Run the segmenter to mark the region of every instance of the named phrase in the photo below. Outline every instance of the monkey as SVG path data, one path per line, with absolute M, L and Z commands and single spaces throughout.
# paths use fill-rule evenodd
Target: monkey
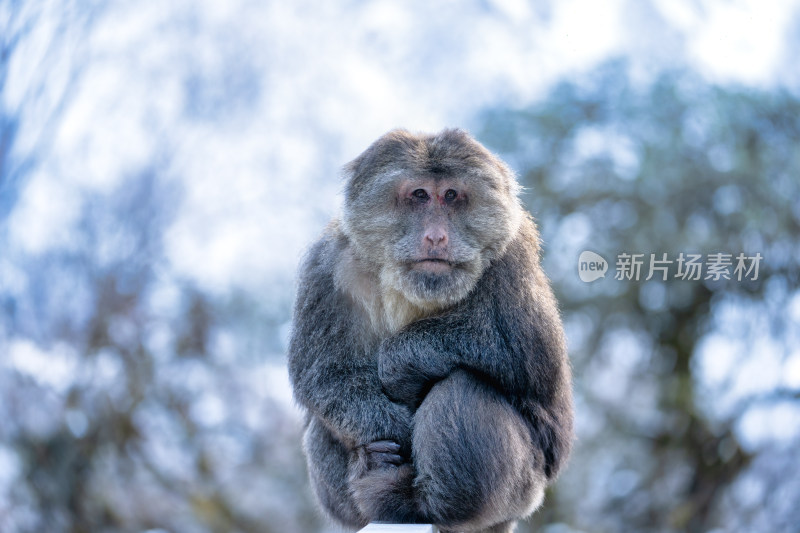
M 540 238 L 534 221 L 521 205 L 517 180 L 508 166 L 462 129 L 446 129 L 436 134 L 414 134 L 398 128 L 382 136 L 344 168 L 344 209 L 307 253 L 300 268 L 288 352 L 289 374 L 296 402 L 305 410 L 304 450 L 313 491 L 326 514 L 345 527 L 357 529 L 372 521 L 436 524 L 443 532 L 507 532 L 542 504 L 545 488 L 555 479 L 569 455 L 573 438 L 571 373 L 558 306 L 540 263 Z

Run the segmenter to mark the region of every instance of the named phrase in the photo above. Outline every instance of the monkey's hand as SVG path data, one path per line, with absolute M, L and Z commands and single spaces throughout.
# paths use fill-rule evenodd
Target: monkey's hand
M 376 391 L 376 396 L 372 397 L 359 413 L 359 428 L 354 433 L 355 446 L 366 451 L 373 450 L 377 453 L 395 453 L 390 446 L 385 444 L 381 446 L 375 443 L 397 443 L 401 450 L 400 455 L 410 456 L 413 421 L 413 414 L 407 406 L 392 401 L 382 392 Z
M 427 386 L 428 380 L 425 375 L 416 368 L 411 366 L 407 366 L 391 357 L 391 355 L 379 358 L 379 375 L 381 383 L 388 396 L 393 400 L 413 408 L 417 407 Z
M 356 447 L 352 462 L 349 468 L 349 478 L 351 482 L 362 479 L 371 473 L 375 473 L 382 470 L 394 470 L 405 465 L 410 465 L 410 461 L 406 457 L 401 450 L 401 445 L 395 441 L 389 440 L 380 440 L 361 445 Z
M 417 500 L 414 489 L 415 470 L 412 463 L 399 455 L 399 445 L 392 441 L 376 441 L 358 449 L 355 460 L 350 467 L 349 483 L 353 497 L 362 515 L 370 520 L 385 520 L 401 523 L 415 523 L 424 521 L 417 508 Z
M 450 371 L 446 358 L 433 347 L 406 333 L 402 333 L 383 342 L 379 348 L 378 357 L 379 377 L 384 390 L 391 399 L 404 404 L 414 409 L 419 406 L 425 395 L 434 383 L 446 377 Z
M 387 467 L 396 467 L 408 461 L 399 453 L 401 453 L 401 448 L 400 444 L 390 440 L 373 441 L 365 445 L 362 448 L 367 469 L 371 469 Z

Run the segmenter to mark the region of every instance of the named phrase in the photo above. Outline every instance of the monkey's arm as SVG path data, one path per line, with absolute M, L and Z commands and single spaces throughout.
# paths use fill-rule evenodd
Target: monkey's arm
M 546 279 L 529 247 L 522 243 L 511 243 L 507 254 L 488 269 L 470 297 L 446 314 L 416 322 L 382 344 L 379 353 L 379 370 L 381 381 L 390 397 L 417 407 L 431 386 L 458 369 L 466 370 L 502 393 L 528 421 L 544 455 L 548 477 L 554 475 L 570 448 L 572 425 L 569 368 L 561 323 L 555 302 Z
M 377 361 L 356 341 L 359 337 L 353 330 L 353 319 L 344 296 L 334 287 L 332 266 L 336 259 L 335 243 L 324 239 L 312 249 L 301 273 L 292 334 L 289 350 L 289 372 L 297 401 L 317 417 L 342 441 L 352 447 L 365 445 L 374 441 L 391 440 L 407 446 L 410 439 L 411 416 L 407 407 L 390 401 L 381 388 L 377 372 Z
M 381 380 L 391 397 L 414 404 L 422 400 L 417 395 L 425 392 L 431 383 L 446 377 L 456 368 L 468 369 L 507 394 L 523 396 L 530 394 L 532 388 L 545 394 L 552 376 L 559 376 L 559 367 L 566 361 L 566 350 L 558 311 L 548 283 L 529 244 L 521 237 L 510 245 L 505 255 L 488 268 L 469 297 L 444 314 L 415 322 L 381 344 L 379 351 L 379 369 Z
M 457 368 L 468 370 L 502 391 L 513 396 L 526 396 L 534 389 L 546 394 L 549 378 L 554 373 L 558 374 L 558 369 L 564 356 L 564 346 L 560 336 L 560 324 L 537 310 L 511 304 L 507 310 L 495 306 L 478 295 L 474 295 L 471 303 L 443 316 L 421 320 L 383 342 L 379 350 L 379 372 L 382 383 L 391 398 L 416 406 L 434 383 L 448 376 Z

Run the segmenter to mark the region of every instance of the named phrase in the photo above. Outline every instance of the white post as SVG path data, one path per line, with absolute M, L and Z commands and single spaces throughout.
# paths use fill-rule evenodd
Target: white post
M 368 524 L 366 527 L 359 531 L 359 533 L 438 533 L 438 529 L 436 526 L 428 524 L 399 524 L 381 523 L 377 522 Z

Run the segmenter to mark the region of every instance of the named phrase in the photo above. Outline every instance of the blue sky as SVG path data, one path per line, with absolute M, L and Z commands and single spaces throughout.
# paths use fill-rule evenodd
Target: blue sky
M 162 175 L 186 184 L 187 199 L 168 235 L 173 268 L 221 291 L 235 283 L 256 283 L 291 272 L 303 247 L 338 208 L 338 169 L 382 133 L 398 125 L 420 131 L 456 125 L 469 127 L 480 109 L 498 104 L 520 106 L 534 101 L 560 78 L 574 76 L 613 56 L 629 57 L 632 76 L 645 82 L 662 69 L 683 66 L 698 70 L 712 82 L 768 87 L 797 85 L 796 69 L 789 69 L 792 41 L 786 38 L 797 19 L 800 2 L 621 0 L 600 3 L 587 0 L 540 3 L 511 0 L 472 2 L 381 1 L 365 3 L 259 2 L 237 1 L 120 2 L 107 5 L 85 24 L 80 11 L 68 12 L 60 2 L 46 2 L 41 21 L 12 57 L 2 105 L 21 114 L 17 154 L 35 150 L 44 132 L 50 140 L 24 190 L 10 224 L 12 245 L 30 252 L 71 245 L 72 225 L 80 213 L 83 191 L 110 191 L 157 161 L 163 162 Z M 53 111 L 71 76 L 74 84 L 60 120 L 52 121 Z M 281 254 L 253 253 L 253 242 Z

